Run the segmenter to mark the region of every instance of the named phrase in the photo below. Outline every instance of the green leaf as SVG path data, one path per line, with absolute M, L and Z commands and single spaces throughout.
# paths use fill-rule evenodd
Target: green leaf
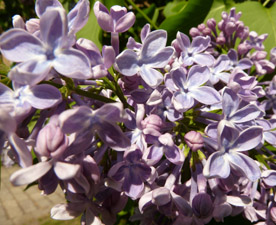
M 265 49 L 265 50 L 269 52 L 271 48 L 275 47 L 276 45 L 276 4 L 274 4 L 269 8 L 263 7 L 261 3 L 248 1 L 243 3 L 239 4 L 236 5 L 236 10 L 237 12 L 241 11 L 242 13 L 240 20 L 244 22 L 245 25 L 249 27 L 250 31 L 255 31 L 260 35 L 266 33 L 268 33 L 268 38 L 264 41 Z
M 185 1 L 172 1 L 174 2 L 169 2 L 165 7 L 163 11 L 163 13 L 166 18 L 172 16 L 176 15 L 182 12 L 185 8 L 187 4 L 187 2 Z
M 105 1 L 101 1 L 108 9 L 109 11 L 111 7 L 115 5 L 117 5 L 124 6 L 125 2 L 124 0 L 103 0 Z
M 203 22 L 209 11 L 212 5 L 213 1 L 214 0 L 189 0 L 184 10 L 177 14 L 173 16 L 166 18 L 161 24 L 159 28 L 161 29 L 165 29 L 168 33 L 168 42 L 170 42 L 174 39 L 176 38 L 176 34 L 179 30 L 180 31 L 186 34 L 189 34 L 189 30 L 193 27 L 195 27 L 199 24 Z
M 93 7 L 95 0 L 91 0 L 93 1 L 90 1 L 91 7 L 89 18 L 87 24 L 76 34 L 77 38 L 85 38 L 90 40 L 96 44 L 99 49 L 103 48 L 100 40 L 100 35 L 102 31 L 100 27 L 97 22 L 97 20 L 94 14 Z
M 231 7 L 234 7 L 235 3 L 233 0 L 221 1 L 223 0 L 214 0 L 214 1 L 210 10 L 207 16 L 206 17 L 204 22 L 206 23 L 208 19 L 213 18 L 218 22 L 221 20 L 221 13 L 224 11 L 229 11 Z

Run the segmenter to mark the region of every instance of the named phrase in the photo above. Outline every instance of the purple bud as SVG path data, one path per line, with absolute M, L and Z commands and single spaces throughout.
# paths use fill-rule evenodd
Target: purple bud
M 36 147 L 36 153 L 40 156 L 55 158 L 59 158 L 63 153 L 66 148 L 67 148 L 69 141 L 66 135 L 62 132 L 60 127 L 55 124 L 50 122 L 40 131 L 37 138 Z
M 244 43 L 240 43 L 242 44 L 239 44 L 238 49 L 238 54 L 241 55 L 245 54 L 250 50 L 249 46 Z
M 210 28 L 207 27 L 202 31 L 203 35 L 207 36 L 211 36 L 211 32 L 212 32 Z
M 200 31 L 196 28 L 192 27 L 194 28 L 191 28 L 189 33 L 191 37 L 201 36 L 201 35 Z
M 198 132 L 194 131 L 189 131 L 191 132 L 186 133 L 184 137 L 185 141 L 190 149 L 193 151 L 197 151 L 198 149 L 202 148 L 204 143 L 202 135 Z
M 214 18 L 210 18 L 212 19 L 208 19 L 207 22 L 207 26 L 213 31 L 217 30 L 216 29 L 216 22 Z
M 220 33 L 218 37 L 216 39 L 217 44 L 222 45 L 224 45 L 226 41 L 225 36 L 224 38 L 223 33 Z
M 200 32 L 201 32 L 206 28 L 205 24 L 201 23 L 203 24 L 199 24 L 197 27 Z
M 212 212 L 213 212 L 213 208 L 212 201 L 209 195 L 205 193 L 199 193 L 194 197 L 192 201 L 192 205 L 193 211 L 196 216 L 200 218 L 206 218 L 210 216 L 211 216 Z
M 230 35 L 234 33 L 236 29 L 236 26 L 234 22 L 228 22 L 225 27 L 225 31 L 227 35 Z
M 271 49 L 270 54 L 270 60 L 275 66 L 276 62 L 276 47 L 275 47 Z
M 157 115 L 155 114 L 151 114 L 142 121 L 141 122 L 143 129 L 147 128 L 151 128 L 155 130 L 160 131 L 161 128 L 163 123 L 161 118 Z

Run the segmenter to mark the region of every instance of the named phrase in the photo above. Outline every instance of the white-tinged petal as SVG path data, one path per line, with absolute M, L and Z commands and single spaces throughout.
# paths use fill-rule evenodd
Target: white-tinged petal
M 11 183 L 15 186 L 27 185 L 37 180 L 47 173 L 52 167 L 52 165 L 51 161 L 46 161 L 44 162 L 40 162 L 34 165 L 27 167 L 21 169 L 13 173 L 10 178 Z
M 139 71 L 138 58 L 137 54 L 132 50 L 126 49 L 128 50 L 125 50 L 117 56 L 116 61 L 115 60 L 116 65 L 115 68 L 121 73 L 126 76 L 132 76 L 136 74 Z
M 139 73 L 144 81 L 150 86 L 150 87 L 155 88 L 162 83 L 163 79 L 164 79 L 162 73 L 161 73 L 158 71 L 147 66 L 148 65 L 144 65 L 141 67 L 141 71 Z
M 76 176 L 80 169 L 80 165 L 78 164 L 73 164 L 57 161 L 59 162 L 55 162 L 54 166 L 54 170 L 58 178 L 62 180 L 65 180 L 73 178 L 75 176 Z

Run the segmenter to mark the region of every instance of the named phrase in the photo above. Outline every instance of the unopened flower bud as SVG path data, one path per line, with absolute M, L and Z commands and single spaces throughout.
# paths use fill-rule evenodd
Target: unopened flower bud
M 199 193 L 193 198 L 192 205 L 193 211 L 195 215 L 199 218 L 206 218 L 212 215 L 213 210 L 213 206 L 212 201 L 209 195 L 205 193 Z
M 201 32 L 206 28 L 205 24 L 201 23 L 203 24 L 199 24 L 197 27 L 200 32 Z
M 12 18 L 12 23 L 14 28 L 18 28 L 25 29 L 25 24 L 23 18 L 19 15 L 14 15 Z
M 67 147 L 69 142 L 67 136 L 62 132 L 60 127 L 55 124 L 50 122 L 40 131 L 37 138 L 36 147 L 35 151 L 39 156 L 43 156 L 49 158 L 49 157 L 53 158 L 57 158 L 62 155 L 64 151 Z
M 209 19 L 207 20 L 207 24 L 208 28 L 209 28 L 213 31 L 217 30 L 216 29 L 216 22 L 214 18 Z
M 227 35 L 230 35 L 234 33 L 236 29 L 236 26 L 234 22 L 228 22 L 225 27 L 225 31 Z
M 247 53 L 250 49 L 250 47 L 244 43 L 242 43 L 238 45 L 238 53 L 239 55 L 243 55 Z
M 223 33 L 219 33 L 221 34 L 216 38 L 216 43 L 220 45 L 224 45 L 226 41 L 225 36 L 224 38 Z
M 207 36 L 211 36 L 211 29 L 207 27 L 202 31 L 203 35 Z
M 196 151 L 203 147 L 204 143 L 202 135 L 198 132 L 194 131 L 189 131 L 191 132 L 186 133 L 184 137 L 185 141 L 190 149 L 193 151 Z
M 147 128 L 151 128 L 155 130 L 160 131 L 161 128 L 163 123 L 161 118 L 157 115 L 155 114 L 151 114 L 142 121 L 141 122 L 142 126 L 144 129 Z
M 194 28 L 191 28 L 189 33 L 191 37 L 201 36 L 201 35 L 200 31 L 196 28 L 192 27 Z

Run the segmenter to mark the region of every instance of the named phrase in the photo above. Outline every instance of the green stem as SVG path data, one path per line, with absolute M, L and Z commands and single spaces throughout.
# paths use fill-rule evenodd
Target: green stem
M 132 0 L 128 0 L 126 1 L 130 4 L 143 16 L 151 25 L 153 27 L 156 29 L 158 29 L 158 28 L 154 22 L 139 8 Z
M 263 7 L 265 7 L 270 1 L 271 0 L 267 0 L 263 3 Z
M 73 87 L 70 91 L 71 91 L 79 95 L 90 98 L 91 99 L 97 100 L 102 102 L 109 103 L 116 102 L 115 100 L 105 97 L 101 95 L 100 95 L 85 91 L 81 89 Z M 44 81 L 41 83 L 49 84 L 56 87 L 57 88 L 61 88 L 64 86 L 60 84 L 59 84 L 49 81 Z

